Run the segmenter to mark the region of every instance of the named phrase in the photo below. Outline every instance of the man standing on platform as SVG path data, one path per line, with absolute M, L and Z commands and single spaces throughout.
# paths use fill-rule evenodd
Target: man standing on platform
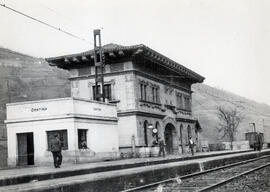
M 193 150 L 194 144 L 194 140 L 193 142 L 191 135 L 189 138 L 189 142 L 188 142 L 190 150 L 191 150 L 192 156 L 194 156 L 194 148 Z
M 51 151 L 53 156 L 54 162 L 54 167 L 56 168 L 60 168 L 62 161 L 62 156 L 61 152 L 62 148 L 61 143 L 59 137 L 60 136 L 56 133 L 55 135 L 54 133 L 54 137 L 51 142 Z
M 165 145 L 163 140 L 160 140 L 159 143 L 159 155 L 160 157 L 162 152 L 163 156 L 164 158 L 165 156 Z

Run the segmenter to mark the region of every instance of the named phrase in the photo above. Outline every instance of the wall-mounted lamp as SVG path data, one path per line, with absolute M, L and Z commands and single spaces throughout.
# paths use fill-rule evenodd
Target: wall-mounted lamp
M 153 129 L 153 124 L 148 124 L 148 129 Z

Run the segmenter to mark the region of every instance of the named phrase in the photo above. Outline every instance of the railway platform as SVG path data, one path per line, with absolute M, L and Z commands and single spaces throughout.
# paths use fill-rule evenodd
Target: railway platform
M 162 179 L 166 179 L 177 176 L 198 172 L 204 169 L 209 169 L 214 167 L 232 163 L 242 160 L 251 158 L 266 154 L 270 154 L 270 150 L 263 150 L 262 152 L 246 151 L 225 151 L 196 153 L 193 157 L 189 154 L 184 155 L 161 157 L 139 158 L 100 162 L 81 164 L 64 164 L 60 169 L 56 169 L 52 166 L 48 167 L 35 167 L 19 168 L 0 170 L 0 191 L 85 191 L 119 191 Z

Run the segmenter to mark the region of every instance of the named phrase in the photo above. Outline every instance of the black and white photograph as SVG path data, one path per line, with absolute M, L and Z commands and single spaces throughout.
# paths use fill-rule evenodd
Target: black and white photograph
M 0 192 L 209 192 L 270 192 L 270 85 L 270 1 L 264 0 L 81 0 L 0 0 Z

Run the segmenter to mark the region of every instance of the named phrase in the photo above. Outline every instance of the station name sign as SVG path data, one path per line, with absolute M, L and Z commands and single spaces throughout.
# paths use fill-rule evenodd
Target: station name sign
M 43 111 L 47 111 L 47 108 L 45 107 L 41 107 L 37 108 L 31 108 L 31 112 L 38 112 Z

